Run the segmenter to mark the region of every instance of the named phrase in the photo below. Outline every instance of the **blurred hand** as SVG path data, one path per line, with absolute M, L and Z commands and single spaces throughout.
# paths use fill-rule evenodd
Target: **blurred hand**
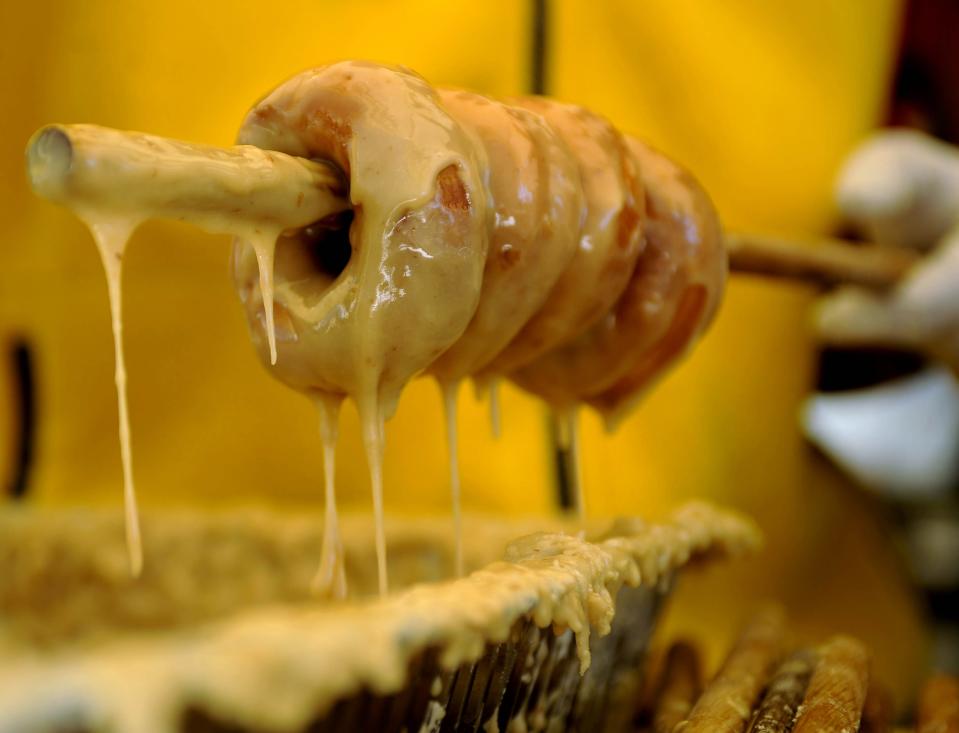
M 818 394 L 807 399 L 801 416 L 806 436 L 862 484 L 891 497 L 912 501 L 947 495 L 959 480 L 959 385 L 954 374 L 959 374 L 959 150 L 915 131 L 896 130 L 880 132 L 849 155 L 839 177 L 836 195 L 841 214 L 874 241 L 883 245 L 914 248 L 927 253 L 894 291 L 882 294 L 855 287 L 843 287 L 819 300 L 813 316 L 818 335 L 826 342 L 839 345 L 882 345 L 914 349 L 951 366 L 953 374 L 939 366 L 891 383 L 845 393 Z
M 850 154 L 841 172 L 837 188 L 837 202 L 842 215 L 865 232 L 872 240 L 883 245 L 915 248 L 929 252 L 902 284 L 889 294 L 878 294 L 854 287 L 842 288 L 820 300 L 815 309 L 814 322 L 821 339 L 830 343 L 887 345 L 912 348 L 934 356 L 959 371 L 959 150 L 915 131 L 892 130 L 879 133 Z

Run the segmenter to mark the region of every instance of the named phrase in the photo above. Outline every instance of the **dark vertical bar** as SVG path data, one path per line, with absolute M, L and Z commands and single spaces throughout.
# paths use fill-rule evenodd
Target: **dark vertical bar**
M 531 64 L 530 87 L 529 91 L 533 94 L 543 95 L 548 93 L 548 80 L 547 67 L 548 45 L 548 0 L 532 0 L 531 49 Z
M 548 93 L 549 84 L 548 69 L 549 9 L 549 0 L 532 0 L 531 5 L 530 73 L 529 92 L 533 94 L 544 95 Z M 559 427 L 555 418 L 551 415 L 548 419 L 548 433 L 551 447 L 553 452 L 557 503 L 563 510 L 571 510 L 573 506 L 572 485 L 572 461 L 568 450 L 562 448 L 559 439 Z
M 17 431 L 14 438 L 16 442 L 13 458 L 13 468 L 8 489 L 8 495 L 15 499 L 19 499 L 25 496 L 34 453 L 36 418 L 36 399 L 33 361 L 31 351 L 26 341 L 19 339 L 13 343 L 9 356 L 13 372 Z
M 560 432 L 562 428 L 559 423 L 562 418 L 551 411 L 548 418 L 549 426 L 549 435 L 554 457 L 557 497 L 558 505 L 564 510 L 570 510 L 574 509 L 574 503 L 572 487 L 574 478 L 573 473 L 575 469 L 572 453 L 568 448 L 564 448 L 560 439 Z

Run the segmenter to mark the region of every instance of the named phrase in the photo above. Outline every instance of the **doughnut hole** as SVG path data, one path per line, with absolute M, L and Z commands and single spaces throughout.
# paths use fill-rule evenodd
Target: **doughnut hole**
M 318 303 L 345 271 L 352 257 L 353 249 L 350 239 L 350 230 L 355 216 L 352 209 L 329 216 L 295 232 L 278 237 L 274 252 L 274 281 L 275 285 L 274 316 L 277 340 L 282 343 L 296 342 L 299 338 L 298 330 L 287 300 L 291 298 L 302 307 L 310 307 Z M 266 338 L 262 296 L 259 287 L 259 269 L 252 246 L 243 240 L 236 239 L 232 255 L 232 269 L 238 295 L 245 308 L 254 339 L 257 344 L 265 346 Z
M 350 239 L 350 230 L 354 217 L 352 209 L 326 217 L 292 234 L 278 239 L 275 251 L 274 275 L 277 283 L 290 283 L 306 297 L 320 297 L 345 270 L 352 256 L 352 245 Z

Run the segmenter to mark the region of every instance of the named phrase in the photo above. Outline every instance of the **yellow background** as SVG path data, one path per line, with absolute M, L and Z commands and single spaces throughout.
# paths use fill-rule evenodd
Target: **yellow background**
M 90 238 L 75 218 L 29 194 L 23 173 L 23 148 L 32 131 L 46 122 L 89 122 L 226 145 L 249 105 L 272 85 L 303 68 L 348 56 L 405 63 L 438 84 L 456 84 L 503 96 L 526 91 L 529 75 L 530 3 L 366 0 L 294 2 L 105 1 L 6 3 L 1 11 L 0 206 L 0 341 L 20 332 L 31 340 L 38 369 L 40 431 L 30 496 L 39 504 L 121 501 L 107 297 L 100 265 Z M 900 690 L 908 689 L 921 652 L 914 606 L 867 501 L 810 462 L 795 425 L 797 406 L 812 382 L 813 348 L 804 323 L 809 291 L 734 278 L 719 319 L 695 355 L 665 380 L 617 435 L 607 439 L 591 415 L 584 422 L 584 473 L 592 512 L 659 514 L 681 500 L 704 496 L 742 508 L 761 521 L 769 541 L 762 558 L 714 574 L 682 590 L 670 622 L 677 629 L 717 628 L 726 636 L 749 601 L 768 595 L 785 600 L 804 631 L 851 630 L 877 646 L 879 671 Z M 608 2 L 552 2 L 549 73 L 552 94 L 604 111 L 619 126 L 647 138 L 698 173 L 730 227 L 812 232 L 831 224 L 830 181 L 845 151 L 881 118 L 895 46 L 899 4 L 893 0 L 660 0 Z M 270 379 L 255 360 L 227 272 L 228 240 L 163 222 L 146 224 L 136 235 L 125 264 L 125 314 L 135 473 L 143 505 L 270 503 L 321 512 L 321 462 L 311 404 Z M 545 414 L 539 405 L 508 388 L 503 395 L 504 439 L 490 439 L 485 408 L 464 388 L 461 415 L 465 505 L 475 511 L 536 513 L 554 507 Z M 413 383 L 388 429 L 386 506 L 390 512 L 447 512 L 445 449 L 438 396 L 431 382 Z M 368 508 L 367 483 L 355 415 L 346 411 L 339 454 L 339 493 L 345 505 Z M 10 410 L 0 408 L 0 478 L 9 474 Z

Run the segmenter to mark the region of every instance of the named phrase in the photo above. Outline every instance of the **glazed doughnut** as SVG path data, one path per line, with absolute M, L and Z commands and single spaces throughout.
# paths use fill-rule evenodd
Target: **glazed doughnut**
M 550 352 L 511 375 L 517 384 L 563 410 L 585 401 L 613 421 L 622 414 L 624 408 L 675 360 L 709 324 L 719 305 L 726 278 L 727 265 L 717 216 L 706 194 L 690 174 L 655 150 L 632 138 L 627 138 L 630 151 L 642 175 L 646 198 L 644 230 L 647 244 L 621 297 L 605 316 L 578 338 Z
M 594 406 L 620 410 L 624 397 L 632 390 L 646 389 L 651 381 L 688 349 L 712 322 L 720 306 L 728 273 L 728 260 L 719 219 L 708 194 L 690 173 L 669 159 L 634 139 L 630 139 L 631 150 L 648 173 L 649 206 L 653 210 L 646 233 L 650 241 L 663 242 L 671 240 L 674 246 L 670 259 L 675 271 L 675 287 L 656 304 L 666 303 L 661 316 L 668 324 L 661 338 L 645 340 L 634 352 L 639 358 L 604 395 L 590 401 Z
M 449 348 L 463 333 L 477 307 L 486 259 L 488 236 L 486 186 L 482 178 L 481 146 L 444 110 L 437 95 L 422 78 L 409 71 L 360 62 L 345 62 L 302 73 L 281 85 L 255 106 L 242 125 L 237 142 L 335 163 L 348 181 L 352 213 L 278 240 L 275 255 L 277 350 L 276 376 L 299 391 L 352 395 L 366 418 L 377 422 L 393 412 L 402 386 Z M 239 239 L 233 259 L 236 282 L 251 319 L 253 340 L 265 356 L 266 334 L 259 324 L 263 301 L 250 296 L 258 266 L 252 249 Z M 322 259 L 329 249 L 348 244 L 347 259 L 337 269 Z M 348 223 L 348 243 L 342 241 Z
M 542 309 L 556 282 L 566 272 L 577 249 L 582 218 L 587 208 L 579 168 L 562 139 L 556 135 L 541 116 L 471 92 L 440 90 L 441 101 L 459 123 L 474 133 L 486 153 L 491 217 L 489 224 L 489 255 L 485 267 L 479 306 L 464 335 L 429 368 L 444 383 L 476 374 L 506 348 L 530 319 Z
M 583 188 L 585 209 L 578 231 L 574 256 L 555 284 L 542 308 L 527 322 L 514 340 L 483 371 L 482 376 L 508 374 L 551 349 L 577 336 L 603 315 L 624 290 L 643 244 L 639 223 L 643 215 L 643 193 L 634 162 L 627 149 L 623 136 L 605 119 L 583 108 L 540 98 L 515 100 L 518 104 L 541 115 L 566 144 L 578 169 Z

